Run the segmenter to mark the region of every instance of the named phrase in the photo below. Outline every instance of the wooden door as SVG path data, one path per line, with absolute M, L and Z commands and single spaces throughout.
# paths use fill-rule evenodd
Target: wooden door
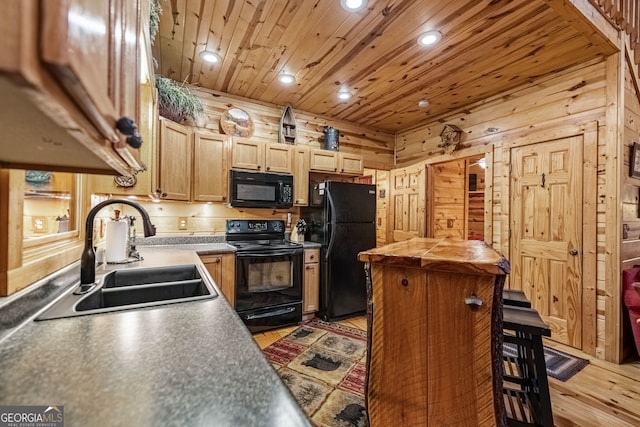
M 511 152 L 511 213 L 510 220 L 511 242 L 511 287 L 523 290 L 532 303 L 533 308 L 537 310 L 552 330 L 552 339 L 577 348 L 581 348 L 582 286 L 582 154 L 583 150 L 582 137 L 571 137 L 564 139 L 515 148 Z
M 389 206 L 391 211 L 390 226 L 391 228 L 390 233 L 392 242 L 410 239 L 413 237 L 425 237 L 425 170 L 423 165 L 398 169 L 391 171 L 391 202 Z
M 429 207 L 431 211 L 431 232 L 430 237 L 441 238 L 447 237 L 465 239 L 466 233 L 466 163 L 464 159 L 459 159 L 448 162 L 432 165 L 431 195 L 431 202 Z
M 162 197 L 173 200 L 181 200 L 186 201 L 190 200 L 191 194 L 191 178 L 192 148 L 191 131 L 186 127 L 166 119 L 161 119 L 160 126 L 160 141 L 158 153 L 158 188 Z
M 196 131 L 194 139 L 193 174 L 192 184 L 194 201 L 215 202 L 226 202 L 228 199 L 228 182 L 229 176 L 227 160 L 227 142 L 229 137 L 218 134 L 207 134 Z

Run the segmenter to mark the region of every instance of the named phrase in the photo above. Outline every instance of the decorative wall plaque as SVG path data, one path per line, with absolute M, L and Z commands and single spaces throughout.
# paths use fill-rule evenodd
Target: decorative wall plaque
M 446 154 L 452 154 L 456 149 L 461 139 L 462 129 L 455 125 L 449 124 L 445 124 L 440 136 L 442 140 L 442 144 L 437 145 L 442 148 Z

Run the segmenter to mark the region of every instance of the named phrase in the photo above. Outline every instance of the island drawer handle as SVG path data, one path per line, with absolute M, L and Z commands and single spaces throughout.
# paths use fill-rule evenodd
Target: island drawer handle
M 469 305 L 471 308 L 476 309 L 480 307 L 483 303 L 482 299 L 481 299 L 475 295 L 468 296 L 470 297 L 465 298 L 465 304 Z

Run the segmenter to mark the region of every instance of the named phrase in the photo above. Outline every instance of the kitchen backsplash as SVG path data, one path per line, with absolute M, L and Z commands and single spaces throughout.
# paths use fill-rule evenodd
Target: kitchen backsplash
M 299 216 L 298 207 L 287 210 L 261 209 L 235 209 L 222 204 L 204 203 L 189 203 L 170 201 L 153 202 L 149 201 L 136 200 L 148 213 L 152 222 L 156 227 L 156 236 L 179 235 L 224 235 L 226 230 L 226 219 L 274 219 L 287 221 L 287 213 L 291 212 L 291 223 L 295 224 Z M 105 222 L 114 216 L 113 211 L 117 209 L 121 210 L 121 215 L 133 215 L 139 218 L 139 213 L 134 209 L 126 205 L 119 205 L 115 204 L 105 207 L 97 216 Z M 142 235 L 142 225 L 136 220 L 137 235 Z M 96 220 L 96 236 L 100 235 L 99 229 L 100 225 Z M 292 226 L 287 226 L 288 231 Z

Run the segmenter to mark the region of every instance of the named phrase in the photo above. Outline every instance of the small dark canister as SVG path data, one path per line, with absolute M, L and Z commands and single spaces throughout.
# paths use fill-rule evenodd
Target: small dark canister
M 323 131 L 324 135 L 324 148 L 327 150 L 338 151 L 339 147 L 339 130 L 334 128 L 330 126 L 326 126 Z

